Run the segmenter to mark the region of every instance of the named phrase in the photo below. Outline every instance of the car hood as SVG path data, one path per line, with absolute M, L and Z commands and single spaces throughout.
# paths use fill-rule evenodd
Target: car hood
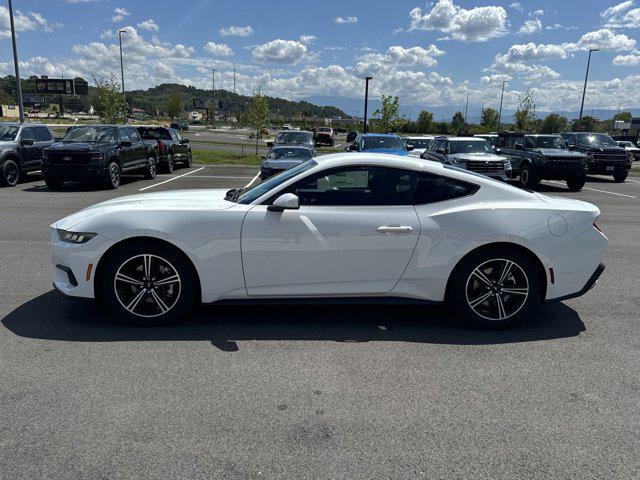
M 83 222 L 104 214 L 144 210 L 144 211 L 159 210 L 194 210 L 205 211 L 226 210 L 235 205 L 232 201 L 224 200 L 228 189 L 203 189 L 199 190 L 182 190 L 158 192 L 121 197 L 106 201 L 86 208 L 60 220 L 51 225 L 52 227 L 67 230 Z
M 262 165 L 267 168 L 278 169 L 288 169 L 296 166 L 310 159 L 307 158 L 301 158 L 297 159 L 293 158 L 289 158 L 287 159 L 268 159 L 263 161 Z
M 462 154 L 453 154 L 449 155 L 449 159 L 453 159 L 467 161 L 501 161 L 505 160 L 505 157 L 490 153 L 466 153 Z
M 584 149 L 590 152 L 609 154 L 620 154 L 625 152 L 625 148 L 614 146 L 585 146 Z
M 9 148 L 15 147 L 17 144 L 17 142 L 15 141 L 0 141 L 0 149 Z
M 389 154 L 403 156 L 407 156 L 408 154 L 409 153 L 405 150 L 391 149 L 376 149 L 372 150 L 363 150 L 366 152 L 378 153 L 383 154 Z
M 538 153 L 546 157 L 572 157 L 579 158 L 584 157 L 584 153 L 573 151 L 566 149 L 542 148 L 537 149 L 531 149 L 531 151 Z
M 52 152 L 61 152 L 78 153 L 96 151 L 100 151 L 114 144 L 105 142 L 91 143 L 77 142 L 58 142 L 47 148 L 47 151 Z

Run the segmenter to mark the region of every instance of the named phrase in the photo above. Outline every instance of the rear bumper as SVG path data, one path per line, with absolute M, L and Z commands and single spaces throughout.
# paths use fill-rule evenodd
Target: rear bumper
M 546 303 L 551 303 L 563 301 L 569 299 L 576 298 L 581 296 L 588 292 L 590 289 L 594 287 L 605 268 L 604 263 L 600 263 L 587 282 L 581 289 L 577 292 L 559 297 L 546 300 Z

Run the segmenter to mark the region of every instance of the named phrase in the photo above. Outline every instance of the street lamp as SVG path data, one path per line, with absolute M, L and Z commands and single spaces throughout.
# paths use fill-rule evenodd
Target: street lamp
M 467 117 L 468 109 L 469 98 L 470 94 L 468 93 L 467 92 L 466 103 L 464 112 L 464 122 L 466 126 L 467 121 Z
M 507 80 L 503 80 L 502 85 L 502 90 L 500 104 L 499 113 L 498 126 L 498 130 L 500 129 L 503 101 L 504 92 L 505 84 L 509 82 Z
M 364 114 L 364 124 L 363 131 L 366 135 L 367 131 L 367 123 L 368 101 L 369 82 L 373 78 L 369 76 L 365 78 L 365 93 Z
M 122 92 L 124 100 L 125 106 L 124 119 L 124 123 L 127 124 L 127 108 L 125 91 L 124 76 L 123 62 L 122 43 L 122 33 L 126 34 L 128 31 L 121 29 L 118 30 L 119 44 L 120 53 L 121 75 L 121 82 Z
M 583 111 L 586 92 L 588 78 L 590 63 L 591 56 L 592 52 L 599 51 L 599 49 L 590 49 L 589 52 L 587 65 L 585 79 L 584 83 L 582 99 L 580 111 L 579 120 L 581 120 L 583 116 Z
M 19 115 L 19 119 L 20 123 L 24 123 L 24 111 L 22 93 L 18 59 L 17 50 L 14 22 L 13 10 L 12 5 L 12 0 L 8 0 L 9 11 L 11 32 L 12 40 L 14 63 L 16 81 L 16 85 L 18 98 Z

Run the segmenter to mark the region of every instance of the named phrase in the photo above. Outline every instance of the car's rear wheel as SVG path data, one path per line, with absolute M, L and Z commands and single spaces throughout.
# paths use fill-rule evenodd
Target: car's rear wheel
M 617 183 L 621 183 L 625 181 L 628 175 L 628 172 L 626 171 L 624 172 L 618 172 L 614 173 L 613 177 L 615 182 Z
M 527 164 L 522 167 L 520 174 L 520 183 L 522 187 L 529 189 L 534 187 L 539 181 L 536 176 L 532 169 L 531 165 Z
M 187 168 L 191 168 L 192 166 L 193 157 L 191 151 L 189 151 L 187 157 L 187 158 L 185 161 L 185 165 Z
M 584 187 L 586 180 L 583 176 L 582 178 L 568 179 L 566 182 L 569 190 L 574 192 L 579 191 Z
M 476 253 L 464 259 L 455 271 L 447 293 L 447 302 L 463 319 L 480 326 L 492 328 L 502 328 L 513 324 L 525 318 L 539 303 L 540 280 L 534 264 L 526 255 L 516 250 L 510 251 L 491 249 Z
M 148 164 L 145 168 L 145 178 L 148 179 L 153 179 L 155 178 L 157 173 L 156 168 L 156 161 L 154 157 L 150 157 L 148 160 Z
M 174 164 L 174 159 L 173 155 L 169 154 L 167 158 L 167 162 L 165 164 L 165 169 L 166 173 L 172 173 L 174 170 L 175 165 Z
M 14 186 L 18 184 L 20 180 L 20 169 L 18 165 L 15 161 L 11 159 L 7 159 L 0 166 L 0 184 L 4 186 Z
M 53 190 L 57 190 L 61 188 L 64 184 L 64 180 L 59 179 L 55 178 L 45 177 L 44 181 L 48 188 Z
M 103 269 L 100 281 L 101 289 L 100 297 L 113 311 L 126 320 L 148 325 L 172 321 L 184 315 L 193 304 L 196 295 L 197 283 L 188 259 L 181 253 L 166 245 L 134 243 L 123 247 L 109 256 Z
M 120 167 L 117 162 L 113 161 L 107 165 L 107 179 L 106 184 L 109 188 L 114 189 L 119 188 L 121 181 L 121 172 Z

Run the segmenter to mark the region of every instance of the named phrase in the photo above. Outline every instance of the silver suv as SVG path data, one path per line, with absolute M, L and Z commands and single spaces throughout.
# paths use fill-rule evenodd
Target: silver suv
M 496 154 L 494 149 L 486 139 L 475 137 L 446 137 L 435 137 L 429 146 L 422 154 L 420 158 L 440 162 L 446 165 L 451 165 L 504 181 L 511 178 L 512 167 L 508 158 Z

